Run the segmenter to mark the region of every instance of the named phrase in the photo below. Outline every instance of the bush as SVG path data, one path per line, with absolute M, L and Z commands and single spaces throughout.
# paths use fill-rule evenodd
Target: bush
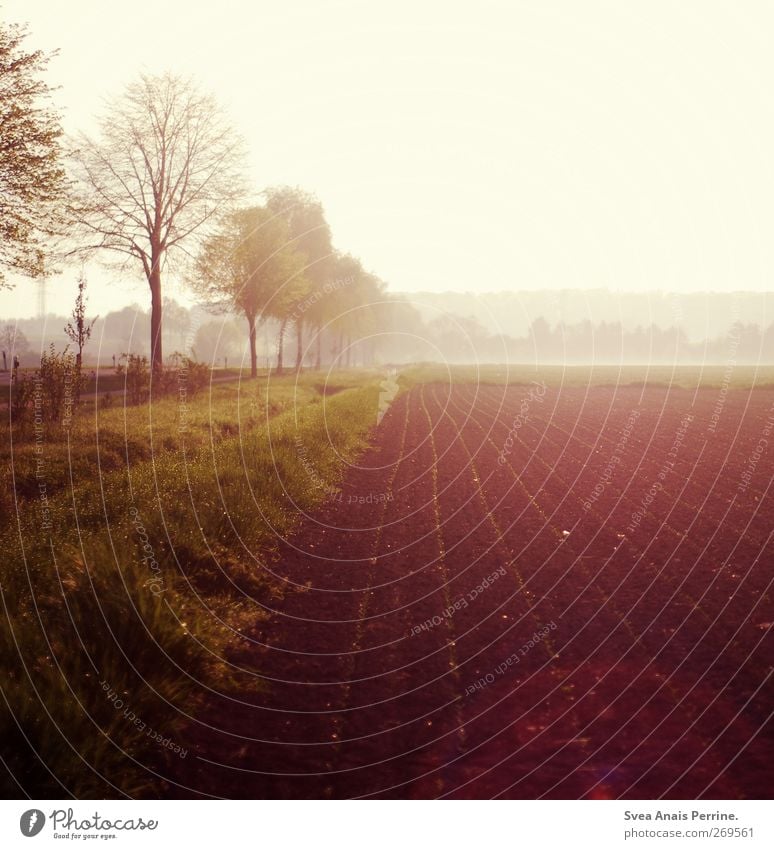
M 12 379 L 10 403 L 11 418 L 14 423 L 21 424 L 25 421 L 34 404 L 34 382 L 32 378 L 28 377 L 19 378 L 16 374 Z
M 81 375 L 74 356 L 67 347 L 60 353 L 56 352 L 53 343 L 41 357 L 40 369 L 36 374 L 40 381 L 43 398 L 44 417 L 51 421 L 63 420 L 66 424 L 71 419 L 80 391 Z
M 182 367 L 180 370 L 179 380 L 185 378 L 186 388 L 189 394 L 195 394 L 206 386 L 210 379 L 211 371 L 209 365 L 186 356 L 182 358 Z
M 12 420 L 19 425 L 33 416 L 36 425 L 45 422 L 61 422 L 68 427 L 77 406 L 82 384 L 82 377 L 74 355 L 66 348 L 61 352 L 57 353 L 52 343 L 47 352 L 41 356 L 39 369 L 31 376 L 13 378 L 11 393 L 11 406 Z
M 150 381 L 150 376 L 147 357 L 134 354 L 123 353 L 115 370 L 117 374 L 125 376 L 126 403 L 138 404 L 147 400 L 149 395 Z
M 168 360 L 173 364 L 155 375 L 150 372 L 147 357 L 134 354 L 123 354 L 116 369 L 117 374 L 125 375 L 126 403 L 136 405 L 147 401 L 151 394 L 155 398 L 179 392 L 188 396 L 193 396 L 208 384 L 210 377 L 210 366 L 190 358 L 176 353 Z

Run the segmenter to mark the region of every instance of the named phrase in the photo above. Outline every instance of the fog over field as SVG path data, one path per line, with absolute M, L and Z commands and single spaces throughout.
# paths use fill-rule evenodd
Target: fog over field
M 471 292 L 433 292 L 399 293 L 416 307 L 424 318 L 432 318 L 443 312 L 474 317 L 492 334 L 524 335 L 535 318 L 543 317 L 550 323 L 619 322 L 626 331 L 654 325 L 662 329 L 675 327 L 684 331 L 690 341 L 694 342 L 726 333 L 735 321 L 767 327 L 774 321 L 774 291 L 754 292 L 667 291 L 658 289 L 650 291 L 612 291 L 604 288 L 592 289 L 574 289 L 522 290 L 517 286 L 512 289 L 478 294 Z
M 612 292 L 601 290 L 518 291 L 490 293 L 393 293 L 386 288 L 368 305 L 373 319 L 350 339 L 349 363 L 370 366 L 421 361 L 463 363 L 653 363 L 766 365 L 774 363 L 774 293 L 740 292 L 720 293 Z M 164 349 L 191 356 L 216 367 L 246 365 L 248 343 L 247 324 L 236 312 L 219 313 L 205 303 L 186 307 L 171 298 L 165 300 Z M 129 352 L 148 354 L 149 312 L 136 304 L 98 318 L 94 325 L 94 343 L 85 360 L 89 365 L 113 365 L 113 358 Z M 16 329 L 16 352 L 24 363 L 34 364 L 41 350 L 51 343 L 66 345 L 65 316 L 49 315 L 10 322 Z M 270 367 L 278 358 L 281 323 L 272 316 L 266 316 L 256 337 L 260 366 Z M 346 364 L 345 346 L 337 330 L 324 327 L 319 333 L 320 364 Z M 292 362 L 297 353 L 293 334 L 286 334 L 282 344 L 284 360 Z M 303 363 L 308 366 L 316 362 L 316 344 L 303 351 Z M 20 333 L 28 344 L 20 347 Z

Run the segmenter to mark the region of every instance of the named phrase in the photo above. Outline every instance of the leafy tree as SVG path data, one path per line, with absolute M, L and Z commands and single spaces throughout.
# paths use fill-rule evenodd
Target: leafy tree
M 341 254 L 337 252 L 326 262 L 327 276 L 323 286 L 317 285 L 304 303 L 303 319 L 305 326 L 312 330 L 312 344 L 315 348 L 314 368 L 320 370 L 322 362 L 322 349 L 323 341 L 327 336 L 328 340 L 338 332 L 340 324 L 337 320 L 345 298 L 343 290 L 353 285 L 362 269 L 358 260 L 348 255 Z M 300 336 L 298 337 L 299 348 L 296 360 L 301 361 Z
M 350 338 L 357 342 L 352 351 L 353 356 L 359 353 L 361 360 L 361 364 L 365 364 L 366 357 L 371 363 L 374 358 L 375 344 L 372 337 L 380 328 L 379 322 L 380 310 L 384 302 L 386 284 L 375 275 L 365 271 L 357 281 L 353 294 L 356 305 L 352 312 L 353 327 Z
M 362 270 L 359 260 L 349 255 L 336 252 L 326 262 L 326 279 L 322 287 L 318 287 L 307 300 L 308 305 L 304 317 L 308 326 L 314 329 L 315 359 L 315 368 L 319 370 L 321 366 L 323 337 L 331 333 L 341 305 L 341 290 L 353 283 Z
M 0 199 L 0 287 L 8 286 L 3 271 L 13 271 L 36 277 L 45 273 L 43 241 L 56 230 L 65 189 L 64 171 L 60 164 L 60 139 L 62 133 L 57 115 L 45 102 L 52 89 L 38 77 L 46 68 L 48 58 L 40 51 L 26 52 L 21 44 L 27 36 L 26 29 L 17 25 L 5 25 L 0 22 Z
M 162 270 L 174 253 L 191 256 L 191 247 L 213 221 L 242 193 L 241 178 L 242 145 L 229 126 L 213 98 L 200 92 L 192 82 L 167 73 L 161 76 L 142 76 L 110 105 L 102 119 L 100 139 L 80 136 L 80 148 L 73 159 L 81 190 L 71 212 L 81 228 L 81 250 L 102 250 L 123 255 L 124 261 L 141 265 L 151 292 L 151 365 L 154 372 L 162 370 Z
M 338 337 L 334 352 L 342 366 L 350 366 L 359 341 L 376 329 L 377 307 L 384 298 L 384 283 L 374 275 L 364 269 L 358 259 L 349 255 L 338 255 L 335 263 L 336 275 L 330 286 L 330 300 L 326 303 L 327 326 Z
M 302 366 L 304 325 L 308 320 L 308 308 L 314 300 L 318 298 L 330 278 L 333 253 L 330 228 L 326 220 L 321 203 L 312 195 L 296 187 L 283 186 L 266 189 L 267 209 L 287 222 L 289 239 L 292 247 L 304 257 L 303 284 L 287 289 L 281 302 L 276 305 L 285 307 L 274 313 L 280 321 L 278 348 L 277 372 L 281 373 L 283 369 L 284 336 L 289 322 L 295 323 L 297 347 L 296 360 L 296 370 L 300 371 Z
M 192 283 L 196 291 L 217 308 L 224 312 L 236 308 L 246 317 L 248 328 L 252 377 L 257 376 L 256 330 L 260 322 L 269 316 L 286 317 L 307 286 L 303 273 L 305 258 L 292 244 L 287 219 L 274 213 L 265 206 L 259 205 L 239 210 L 230 215 L 219 230 L 207 240 L 196 261 Z
M 89 321 L 86 317 L 86 300 L 85 293 L 87 282 L 82 273 L 78 282 L 78 293 L 72 315 L 72 321 L 67 324 L 64 329 L 66 334 L 77 348 L 76 358 L 75 362 L 77 370 L 80 374 L 82 363 L 82 352 L 91 335 L 97 316 Z

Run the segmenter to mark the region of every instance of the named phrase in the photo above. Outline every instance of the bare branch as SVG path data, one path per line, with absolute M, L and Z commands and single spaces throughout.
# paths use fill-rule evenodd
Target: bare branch
M 73 170 L 81 191 L 72 206 L 73 218 L 84 243 L 93 246 L 97 236 L 98 248 L 130 256 L 140 263 L 152 290 L 152 345 L 154 368 L 160 366 L 161 272 L 173 250 L 186 260 L 192 253 L 189 243 L 203 239 L 206 227 L 242 194 L 241 171 L 242 149 L 213 99 L 200 93 L 192 81 L 166 74 L 158 77 L 140 76 L 107 111 L 101 124 L 101 136 L 97 141 L 83 137 L 79 150 L 73 157 Z

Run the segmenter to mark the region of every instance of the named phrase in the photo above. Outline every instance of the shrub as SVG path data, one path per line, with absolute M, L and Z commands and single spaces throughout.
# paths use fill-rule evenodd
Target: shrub
M 35 389 L 33 379 L 29 377 L 19 377 L 15 375 L 12 380 L 10 402 L 11 420 L 17 424 L 23 424 L 27 417 L 33 406 Z
M 182 358 L 182 367 L 179 374 L 185 376 L 186 388 L 189 394 L 195 394 L 207 385 L 210 379 L 211 371 L 209 365 L 186 356 Z
M 157 373 L 150 373 L 147 357 L 134 354 L 123 354 L 116 368 L 117 373 L 125 376 L 126 403 L 136 405 L 147 401 L 152 393 L 154 399 L 179 392 L 191 397 L 208 384 L 210 377 L 210 367 L 205 363 L 200 363 L 192 358 L 175 353 L 169 360 L 170 366 Z
M 22 424 L 32 416 L 37 424 L 62 421 L 68 427 L 76 407 L 82 384 L 82 377 L 75 361 L 75 357 L 67 348 L 58 353 L 52 344 L 47 352 L 41 356 L 40 367 L 33 375 L 24 377 L 14 376 L 11 389 L 11 411 L 13 423 Z
M 150 376 L 147 357 L 134 354 L 123 353 L 115 370 L 120 375 L 124 375 L 127 403 L 138 404 L 147 400 L 149 395 L 150 381 Z
M 62 352 L 57 353 L 52 342 L 48 352 L 41 356 L 40 368 L 36 375 L 40 382 L 40 387 L 43 397 L 44 417 L 50 421 L 70 421 L 80 390 L 81 375 L 74 356 L 67 347 Z

